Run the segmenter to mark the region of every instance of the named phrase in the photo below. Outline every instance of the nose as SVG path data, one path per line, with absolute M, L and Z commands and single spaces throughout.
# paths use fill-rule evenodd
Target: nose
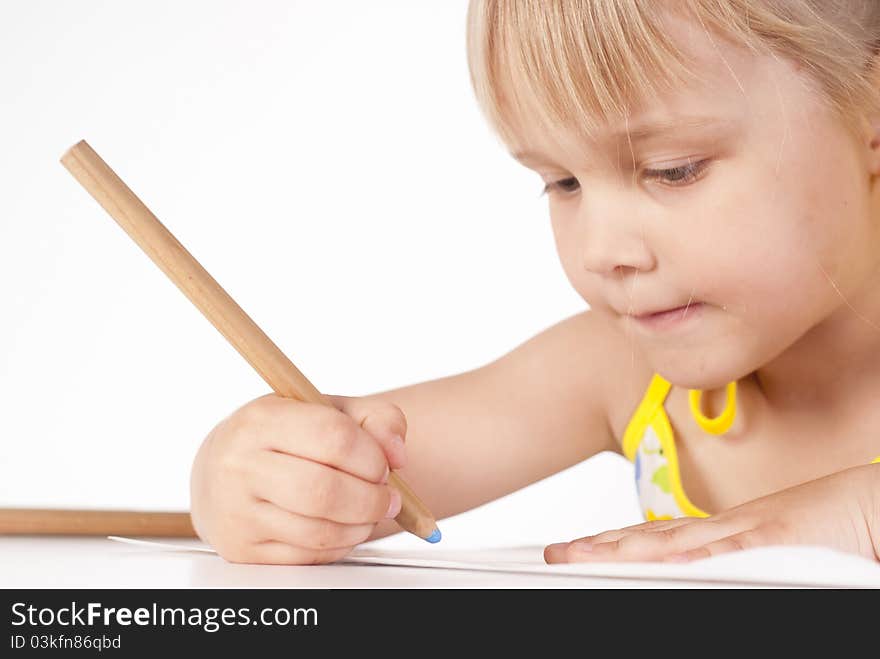
M 636 270 L 644 272 L 651 270 L 655 263 L 646 232 L 646 220 L 638 215 L 631 202 L 627 204 L 621 200 L 620 196 L 615 196 L 614 202 L 602 203 L 595 196 L 589 201 L 583 200 L 576 219 L 577 227 L 577 239 L 581 247 L 581 261 L 586 271 L 605 277 L 610 275 L 619 276 L 618 271 Z

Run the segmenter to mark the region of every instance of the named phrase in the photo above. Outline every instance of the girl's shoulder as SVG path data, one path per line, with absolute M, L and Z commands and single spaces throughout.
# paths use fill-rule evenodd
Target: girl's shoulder
M 627 426 L 646 394 L 655 372 L 642 354 L 635 340 L 627 336 L 623 329 L 622 320 L 613 318 L 605 318 L 605 341 L 609 363 L 605 370 L 607 374 L 605 385 L 605 403 L 609 425 L 617 446 L 620 450 Z
M 575 338 L 569 342 L 581 345 L 584 356 L 579 359 L 572 357 L 569 365 L 580 370 L 581 391 L 583 396 L 600 405 L 612 438 L 611 449 L 622 453 L 622 440 L 626 427 L 644 396 L 655 372 L 642 354 L 636 342 L 624 330 L 624 319 L 604 313 L 588 310 L 565 321 Z
M 510 411 L 527 426 L 557 437 L 564 444 L 571 443 L 572 450 L 583 456 L 606 450 L 621 452 L 621 440 L 628 418 L 637 407 L 653 375 L 638 348 L 624 332 L 621 319 L 588 309 L 561 321 L 525 342 L 499 359 L 480 370 L 488 380 L 488 388 L 499 393 L 516 410 Z

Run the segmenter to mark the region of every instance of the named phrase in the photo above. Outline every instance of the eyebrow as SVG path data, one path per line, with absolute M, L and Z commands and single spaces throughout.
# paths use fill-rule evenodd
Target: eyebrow
M 634 124 L 627 130 L 620 130 L 610 133 L 606 139 L 612 142 L 623 142 L 629 134 L 629 140 L 634 143 L 660 135 L 678 131 L 724 127 L 734 124 L 734 120 L 714 117 L 691 116 L 693 117 L 680 117 L 673 119 L 665 119 Z M 525 150 L 518 150 L 510 153 L 516 160 L 521 161 L 528 159 L 546 159 L 540 152 Z

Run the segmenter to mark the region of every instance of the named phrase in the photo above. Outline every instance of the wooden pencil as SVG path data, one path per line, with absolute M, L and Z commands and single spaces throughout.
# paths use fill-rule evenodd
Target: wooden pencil
M 197 537 L 188 512 L 167 512 L 116 510 L 33 509 L 0 509 L 0 535 L 82 535 L 87 536 L 106 535 L 169 537 Z
M 97 153 L 83 139 L 67 150 L 60 161 L 76 179 L 234 347 L 278 395 L 316 404 L 333 405 L 312 384 L 154 215 Z M 401 493 L 401 510 L 395 520 L 403 529 L 430 542 L 439 542 L 440 534 L 432 513 L 402 479 L 392 471 L 387 482 Z M 155 521 L 156 529 L 146 522 L 138 533 L 142 535 L 153 535 L 165 518 L 146 518 Z M 101 527 L 101 534 L 124 535 L 124 531 L 109 525 Z M 177 529 L 190 536 L 191 526 L 182 525 Z M 107 521 L 112 519 L 113 512 L 105 511 Z M 78 528 L 99 528 L 96 524 Z M 67 528 L 62 524 L 56 524 L 55 528 Z M 27 520 L 19 519 L 23 526 Z

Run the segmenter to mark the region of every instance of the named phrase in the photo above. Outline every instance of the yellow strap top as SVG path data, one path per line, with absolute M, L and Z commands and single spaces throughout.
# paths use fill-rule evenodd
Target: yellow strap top
M 682 485 L 673 431 L 663 405 L 672 385 L 658 374 L 654 374 L 647 390 L 625 431 L 622 444 L 624 455 L 635 464 L 636 485 L 643 514 L 646 520 L 665 519 L 685 516 L 708 517 L 707 513 L 695 506 L 687 496 Z
M 707 517 L 707 513 L 695 506 L 686 495 L 681 481 L 678 460 L 673 431 L 664 407 L 664 403 L 672 385 L 658 374 L 654 374 L 646 392 L 625 430 L 622 443 L 623 454 L 635 464 L 635 477 L 641 507 L 646 520 L 667 519 L 684 516 Z M 880 464 L 880 455 L 871 462 Z
M 661 410 L 672 384 L 658 374 L 654 374 L 646 392 L 629 423 L 625 431 L 622 446 L 624 454 L 630 461 L 635 460 L 635 452 L 641 440 L 645 426 L 649 424 L 659 409 Z

